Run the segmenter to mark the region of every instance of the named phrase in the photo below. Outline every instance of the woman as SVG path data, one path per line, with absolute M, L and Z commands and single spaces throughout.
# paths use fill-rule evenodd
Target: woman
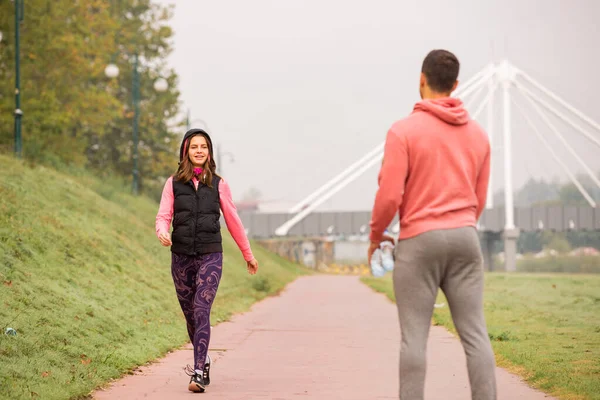
M 163 246 L 171 246 L 172 258 L 172 275 L 178 299 L 187 323 L 188 333 L 194 348 L 194 368 L 188 366 L 187 372 L 191 377 L 188 389 L 194 392 L 204 392 L 206 387 L 210 382 L 210 370 L 211 362 L 208 352 L 211 331 L 210 314 L 222 273 L 223 252 L 220 225 L 220 211 L 222 211 L 227 227 L 247 262 L 247 270 L 252 276 L 258 271 L 258 263 L 254 258 L 242 223 L 237 213 L 228 184 L 216 174 L 216 164 L 214 160 L 212 141 L 205 131 L 198 129 L 192 129 L 185 133 L 181 146 L 179 167 L 175 175 L 170 177 L 165 184 L 158 213 L 156 217 L 156 232 L 159 240 Z M 172 237 L 168 231 L 173 221 Z

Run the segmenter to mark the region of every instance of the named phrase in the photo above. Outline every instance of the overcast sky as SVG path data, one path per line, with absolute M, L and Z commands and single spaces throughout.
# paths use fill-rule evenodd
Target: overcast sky
M 393 122 L 406 116 L 419 99 L 418 81 L 422 60 L 430 49 L 444 48 L 454 52 L 461 62 L 460 80 L 466 80 L 490 62 L 506 59 L 596 121 L 600 122 L 600 106 L 597 95 L 600 89 L 599 54 L 600 30 L 595 26 L 600 15 L 600 0 L 457 0 L 453 1 L 343 0 L 179 0 L 171 26 L 175 29 L 174 48 L 170 63 L 179 73 L 183 105 L 190 108 L 193 119 L 200 118 L 206 121 L 216 143 L 234 156 L 234 163 L 227 158 L 222 159 L 224 177 L 230 184 L 237 200 L 253 186 L 261 191 L 265 200 L 293 203 L 300 200 L 384 140 L 386 132 Z M 517 188 L 530 177 L 567 177 L 519 116 L 513 112 L 514 183 Z M 351 210 L 370 210 L 377 186 L 377 165 L 323 205 L 322 209 Z M 578 153 L 596 171 L 600 170 L 600 149 L 563 124 L 558 124 Z M 497 119 L 494 138 L 494 183 L 497 190 L 503 186 L 501 120 L 501 98 L 499 93 L 495 102 Z M 572 170 L 583 170 L 537 117 L 537 125 Z M 581 122 L 586 130 L 600 138 L 600 132 Z M 522 98 L 515 95 L 517 101 L 526 105 Z M 159 0 L 166 5 L 173 0 Z

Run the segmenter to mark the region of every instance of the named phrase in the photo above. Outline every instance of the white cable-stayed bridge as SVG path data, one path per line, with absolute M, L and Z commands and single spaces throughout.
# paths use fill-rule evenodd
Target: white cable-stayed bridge
M 496 64 L 491 63 L 459 86 L 453 95 L 463 100 L 473 119 L 485 122 L 484 126 L 490 138 L 493 155 L 502 154 L 504 204 L 495 207 L 492 189 L 498 171 L 492 168 L 485 211 L 479 221 L 478 228 L 484 235 L 484 251 L 500 234 L 504 241 L 506 270 L 514 270 L 516 265 L 517 241 L 520 231 L 552 230 L 557 231 L 580 230 L 600 230 L 600 211 L 597 206 L 599 199 L 593 197 L 565 160 L 570 156 L 578 165 L 578 170 L 584 172 L 592 183 L 600 189 L 600 179 L 578 153 L 560 128 L 552 121 L 557 119 L 587 140 L 591 146 L 600 147 L 600 124 L 573 106 L 529 75 L 506 60 Z M 381 165 L 385 143 L 381 143 L 292 207 L 285 213 L 242 213 L 242 218 L 249 235 L 256 238 L 277 237 L 336 236 L 367 235 L 369 230 L 370 212 L 319 212 L 319 207 L 374 166 Z M 587 206 L 558 206 L 514 207 L 513 169 L 513 116 L 516 112 L 524 119 L 529 133 L 534 135 L 586 201 Z M 496 119 L 494 103 L 499 99 L 501 103 L 502 126 L 493 126 Z M 494 136 L 501 131 L 502 141 L 501 149 L 494 149 Z M 392 233 L 398 233 L 400 228 L 397 217 L 389 228 Z M 547 138 L 551 135 L 560 142 L 561 148 L 554 147 Z M 529 115 L 536 115 L 542 126 L 537 125 Z

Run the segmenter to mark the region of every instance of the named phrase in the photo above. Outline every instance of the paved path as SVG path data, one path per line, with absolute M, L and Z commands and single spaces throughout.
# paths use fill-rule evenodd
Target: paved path
M 188 378 L 181 369 L 193 359 L 190 347 L 175 352 L 149 367 L 142 368 L 141 372 L 118 381 L 108 389 L 95 394 L 94 399 L 189 399 L 193 396 L 209 399 L 247 400 L 258 399 L 280 400 L 287 399 L 360 400 L 397 399 L 398 382 L 399 330 L 395 305 L 382 295 L 374 292 L 359 281 L 357 277 L 322 275 L 300 277 L 279 296 L 267 299 L 255 305 L 252 310 L 214 328 L 211 343 L 211 354 L 215 360 L 211 374 L 212 382 L 205 394 L 193 394 L 187 391 Z M 470 398 L 464 353 L 459 341 L 441 327 L 432 327 L 428 348 L 428 374 L 426 386 L 426 399 L 463 400 Z M 548 397 L 529 388 L 516 377 L 501 369 L 497 369 L 499 400 L 540 400 Z

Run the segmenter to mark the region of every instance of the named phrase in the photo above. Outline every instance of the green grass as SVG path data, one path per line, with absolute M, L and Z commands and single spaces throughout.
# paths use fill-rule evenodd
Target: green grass
M 177 302 L 170 274 L 170 251 L 159 244 L 154 233 L 154 220 L 158 205 L 144 196 L 134 197 L 127 194 L 128 186 L 115 180 L 102 180 L 81 172 L 72 177 L 41 167 L 31 167 L 10 157 L 0 156 L 0 399 L 51 399 L 84 398 L 95 388 L 187 342 L 185 323 Z M 213 309 L 212 320 L 213 325 L 249 308 L 256 301 L 278 292 L 288 283 L 304 272 L 291 263 L 253 245 L 253 250 L 260 263 L 259 273 L 251 277 L 246 271 L 244 260 L 229 235 L 224 233 L 224 273 Z M 6 327 L 15 328 L 17 336 L 4 335 Z
M 600 276 L 592 275 L 506 274 L 492 273 L 486 275 L 484 303 L 485 313 L 489 333 L 499 365 L 521 376 L 532 386 L 561 399 L 600 399 Z M 445 303 L 446 307 L 434 309 L 433 323 L 447 328 L 456 335 L 445 297 L 440 293 L 437 303 Z M 394 297 L 391 279 L 389 275 L 380 279 L 368 277 L 362 278 L 363 282 L 380 292 L 384 293 L 394 302 Z
M 517 260 L 517 271 L 522 272 L 536 273 L 540 272 L 547 273 L 567 273 L 600 274 L 600 257 L 596 256 L 573 256 L 565 255 L 551 256 L 536 258 L 532 255 L 527 255 L 521 259 Z M 501 266 L 501 262 L 496 264 Z

